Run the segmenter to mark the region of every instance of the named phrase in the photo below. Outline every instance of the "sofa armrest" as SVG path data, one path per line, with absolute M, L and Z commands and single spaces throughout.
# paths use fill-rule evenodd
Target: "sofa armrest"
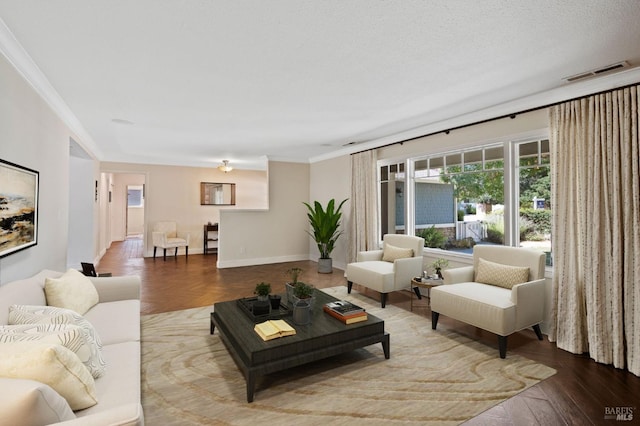
M 514 285 L 511 291 L 511 300 L 516 306 L 517 312 L 516 325 L 519 330 L 533 325 L 538 324 L 544 320 L 545 290 L 545 279 L 541 279 L 520 284 Z
M 135 299 L 140 299 L 140 291 L 141 281 L 139 276 L 135 275 L 129 276 L 103 277 L 89 277 L 98 292 L 99 298 L 99 302 L 108 302 Z
M 103 411 L 99 411 L 93 414 L 79 417 L 75 419 L 57 423 L 59 425 L 69 426 L 102 425 L 135 426 L 144 425 L 144 416 L 142 408 L 139 403 L 129 403 L 110 408 Z
M 402 258 L 394 261 L 395 279 L 395 285 L 396 289 L 402 289 L 410 286 L 412 278 L 421 276 L 423 261 L 422 255 L 418 257 Z
M 466 282 L 473 282 L 474 278 L 474 266 L 465 266 L 441 271 L 444 280 L 444 284 L 452 284 Z
M 378 261 L 382 260 L 383 254 L 383 250 L 372 250 L 368 251 L 362 251 L 358 253 L 357 258 L 357 262 L 370 261 Z

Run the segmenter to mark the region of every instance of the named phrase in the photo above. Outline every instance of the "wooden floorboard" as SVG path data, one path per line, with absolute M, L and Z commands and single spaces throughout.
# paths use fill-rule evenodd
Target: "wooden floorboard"
M 575 355 L 560 349 L 546 340 L 538 341 L 532 330 L 526 330 L 509 336 L 507 355 L 518 354 L 556 369 L 557 374 L 465 423 L 471 425 L 601 425 L 622 423 L 604 419 L 606 407 L 633 407 L 634 419 L 621 424 L 640 424 L 640 378 L 624 370 L 596 363 L 586 355 Z M 246 267 L 217 269 L 217 255 L 168 256 L 165 262 L 161 255 L 156 258 L 142 258 L 143 247 L 141 238 L 129 238 L 122 242 L 114 242 L 97 267 L 98 272 L 110 272 L 116 275 L 137 274 L 141 279 L 141 314 L 151 314 L 212 305 L 216 302 L 251 296 L 256 284 L 262 281 L 271 283 L 273 292 L 282 293 L 287 279 L 286 270 L 295 266 L 305 270 L 300 279 L 319 288 L 347 285 L 343 270 L 335 269 L 332 274 L 318 274 L 316 262 L 304 261 Z M 496 335 L 442 316 L 440 322 L 454 328 L 460 333 L 494 348 L 498 357 Z M 412 294 L 408 290 L 389 294 L 387 304 L 409 310 Z M 431 318 L 427 297 L 418 302 L 413 295 L 414 313 Z M 380 294 L 355 284 L 353 289 L 379 302 Z

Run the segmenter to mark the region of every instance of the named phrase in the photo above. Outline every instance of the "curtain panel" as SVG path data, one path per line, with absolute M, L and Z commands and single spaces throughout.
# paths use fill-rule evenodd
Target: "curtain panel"
M 595 361 L 624 368 L 636 375 L 640 375 L 640 162 L 639 121 L 640 85 L 564 103 L 550 108 L 550 120 L 552 160 L 553 245 L 554 263 L 552 319 L 549 336 L 561 348 L 574 353 L 588 352 Z
M 377 153 L 373 150 L 363 152 L 351 155 L 351 220 L 349 236 L 349 243 L 348 262 L 355 262 L 358 251 L 377 249 L 379 240 L 378 232 L 377 183 L 377 176 L 376 169 Z

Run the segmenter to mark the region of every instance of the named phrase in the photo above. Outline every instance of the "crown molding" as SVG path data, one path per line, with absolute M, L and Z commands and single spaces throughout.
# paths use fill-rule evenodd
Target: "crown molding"
M 33 88 L 45 101 L 65 124 L 66 124 L 75 135 L 74 139 L 92 158 L 97 159 L 102 158 L 102 153 L 98 148 L 96 144 L 76 116 L 67 105 L 42 72 L 30 56 L 18 41 L 2 19 L 0 17 L 0 51 L 17 71 Z

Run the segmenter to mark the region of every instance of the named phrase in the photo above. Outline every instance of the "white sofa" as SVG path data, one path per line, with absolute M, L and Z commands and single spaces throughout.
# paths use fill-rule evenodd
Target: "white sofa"
M 94 327 L 103 344 L 102 354 L 106 364 L 106 373 L 95 380 L 95 392 L 99 403 L 86 409 L 73 412 L 74 419 L 63 421 L 55 424 L 74 425 L 143 425 L 144 420 L 141 402 L 140 376 L 141 370 L 140 325 L 140 280 L 138 276 L 126 276 L 122 277 L 109 277 L 89 278 L 93 283 L 99 295 L 99 302 L 83 315 Z M 11 305 L 46 305 L 44 288 L 45 278 L 57 278 L 64 275 L 60 272 L 45 270 L 30 278 L 11 282 L 0 286 L 0 325 L 7 325 L 9 316 L 8 312 Z M 25 380 L 0 377 L 0 424 L 10 411 L 15 416 L 16 405 L 4 405 L 16 400 L 25 405 L 25 409 L 34 410 L 33 403 L 27 404 L 15 393 L 24 387 Z M 35 417 L 32 412 L 24 417 Z
M 543 340 L 539 324 L 544 320 L 545 294 L 545 256 L 543 252 L 531 249 L 504 246 L 476 245 L 473 251 L 473 266 L 443 270 L 444 284 L 431 289 L 430 300 L 432 315 L 432 329 L 436 329 L 439 316 L 441 314 L 491 332 L 498 335 L 499 354 L 501 358 L 506 358 L 507 336 L 517 331 L 532 327 L 539 340 Z

